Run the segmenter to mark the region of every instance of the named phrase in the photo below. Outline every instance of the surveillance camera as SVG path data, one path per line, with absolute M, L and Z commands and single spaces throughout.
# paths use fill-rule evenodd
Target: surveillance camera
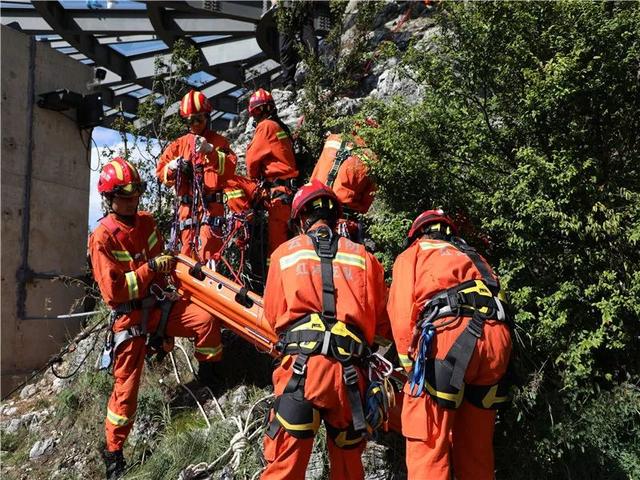
M 107 72 L 104 68 L 96 68 L 94 72 L 95 77 L 98 81 L 102 81 L 106 78 Z

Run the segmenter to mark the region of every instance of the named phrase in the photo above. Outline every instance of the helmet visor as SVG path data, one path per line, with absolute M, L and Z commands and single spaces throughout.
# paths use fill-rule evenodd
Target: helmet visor
M 129 197 L 138 196 L 143 194 L 146 190 L 146 182 L 142 182 L 138 183 L 130 183 L 123 186 L 119 186 L 115 188 L 113 193 L 118 196 Z

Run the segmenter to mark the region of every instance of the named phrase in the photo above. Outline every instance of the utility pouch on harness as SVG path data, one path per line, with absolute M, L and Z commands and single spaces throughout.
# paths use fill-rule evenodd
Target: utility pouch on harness
M 273 418 L 267 430 L 266 434 L 273 439 L 277 434 L 280 428 L 284 428 L 293 437 L 301 439 L 314 437 L 318 430 L 320 425 L 320 413 L 310 402 L 303 398 L 302 400 L 298 399 L 294 393 L 285 393 L 276 399 L 273 408 Z

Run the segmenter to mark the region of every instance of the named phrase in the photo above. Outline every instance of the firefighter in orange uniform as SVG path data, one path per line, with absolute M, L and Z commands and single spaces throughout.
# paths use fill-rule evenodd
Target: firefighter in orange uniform
M 178 211 L 178 232 L 181 242 L 181 253 L 189 255 L 203 262 L 209 261 L 222 245 L 221 236 L 221 227 L 224 216 L 224 190 L 229 180 L 234 177 L 237 159 L 225 137 L 211 130 L 208 126 L 208 116 L 213 109 L 203 93 L 191 89 L 183 98 L 180 104 L 180 113 L 189 123 L 189 133 L 172 142 L 161 155 L 156 168 L 157 179 L 169 187 L 175 187 L 180 203 Z
M 410 381 L 405 386 L 402 416 L 402 432 L 406 439 L 406 459 L 409 479 L 450 480 L 452 473 L 459 480 L 488 480 L 494 478 L 493 438 L 496 409 L 508 405 L 508 385 L 505 377 L 511 353 L 510 329 L 499 280 L 485 259 L 458 237 L 456 224 L 440 210 L 429 210 L 417 217 L 409 233 L 410 247 L 396 258 L 388 306 L 388 311 L 401 363 L 410 374 Z
M 343 206 L 343 217 L 339 223 L 339 232 L 357 242 L 362 242 L 362 232 L 356 215 L 367 213 L 373 201 L 376 187 L 368 173 L 367 162 L 375 160 L 376 156 L 371 150 L 367 148 L 363 139 L 352 132 L 352 135 L 330 134 L 326 139 L 323 149 L 310 178 L 318 180 L 332 188 Z M 371 126 L 377 126 L 371 119 L 366 123 Z
M 173 269 L 174 257 L 163 253 L 163 240 L 150 213 L 137 212 L 140 196 L 146 188 L 135 167 L 119 157 L 105 165 L 99 178 L 98 188 L 110 211 L 101 221 L 89 238 L 89 250 L 94 276 L 105 302 L 112 310 L 111 332 L 103 354 L 102 368 L 113 366 L 114 386 L 108 405 L 105 423 L 106 447 L 104 454 L 108 479 L 118 478 L 124 473 L 125 464 L 122 449 L 135 417 L 138 390 L 145 357 L 148 352 L 155 351 L 160 354 L 170 349 L 175 336 L 195 338 L 195 355 L 202 366 L 216 358 L 218 353 L 212 318 L 205 310 L 184 300 L 158 300 L 166 286 L 166 275 Z
M 283 356 L 273 375 L 276 399 L 264 443 L 265 458 L 268 463 L 261 479 L 304 479 L 315 436 L 322 418 L 327 430 L 327 442 L 331 467 L 330 479 L 362 479 L 364 475 L 361 459 L 366 429 L 363 413 L 362 396 L 365 383 L 364 375 L 356 361 L 366 355 L 376 333 L 385 334 L 389 328 L 385 307 L 386 291 L 382 266 L 364 247 L 338 235 L 334 231 L 341 208 L 333 191 L 315 180 L 299 189 L 293 200 L 291 218 L 302 233 L 280 246 L 273 254 L 264 296 L 265 317 L 279 336 L 278 348 Z
M 261 88 L 251 95 L 248 109 L 250 114 L 256 122 L 256 128 L 254 136 L 246 151 L 246 161 L 248 176 L 261 182 L 267 190 L 266 208 L 268 213 L 268 255 L 270 256 L 277 247 L 288 239 L 288 222 L 291 209 L 291 201 L 295 189 L 298 173 L 290 130 L 278 117 L 275 103 L 270 93 Z

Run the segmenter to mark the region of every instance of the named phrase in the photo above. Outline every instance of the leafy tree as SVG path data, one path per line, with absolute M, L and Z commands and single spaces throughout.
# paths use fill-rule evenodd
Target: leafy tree
M 307 161 L 299 166 L 303 178 L 311 174 L 314 164 L 322 149 L 325 132 L 335 125 L 335 119 L 344 115 L 336 108 L 336 100 L 358 88 L 367 58 L 370 40 L 368 35 L 382 6 L 382 2 L 377 1 L 359 2 L 355 11 L 348 11 L 348 2 L 344 0 L 330 0 L 331 29 L 322 42 L 320 56 L 316 56 L 311 52 L 306 51 L 300 43 L 297 44 L 298 52 L 306 66 L 303 97 L 300 103 L 302 116 L 304 120 L 299 133 Z M 279 28 L 287 28 L 290 24 L 289 16 L 299 14 L 295 8 L 309 8 L 301 5 L 306 2 L 294 2 L 294 9 L 280 9 Z M 346 30 L 350 30 L 349 34 L 345 35 Z
M 410 221 L 423 209 L 439 206 L 465 220 L 466 236 L 485 253 L 501 275 L 515 308 L 520 380 L 514 408 L 500 418 L 497 439 L 499 478 L 636 478 L 640 476 L 640 322 L 640 164 L 640 4 L 628 2 L 560 2 L 470 2 L 446 4 L 438 16 L 440 32 L 435 44 L 415 43 L 403 60 L 408 72 L 427 88 L 423 101 L 413 108 L 401 101 L 368 104 L 367 111 L 376 113 L 382 128 L 368 132 L 367 140 L 383 160 L 371 165 L 380 186 L 372 231 L 388 267 L 400 247 Z

